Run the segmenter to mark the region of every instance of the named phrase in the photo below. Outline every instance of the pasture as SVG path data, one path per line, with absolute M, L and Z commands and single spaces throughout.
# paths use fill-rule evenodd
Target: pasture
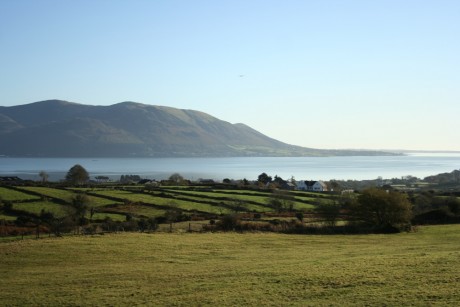
M 77 194 L 71 189 L 62 189 L 43 187 L 21 187 L 20 189 L 25 191 L 34 193 L 41 196 L 43 198 L 49 198 L 59 200 L 66 203 L 71 203 L 73 197 Z M 92 207 L 101 207 L 117 203 L 116 201 L 112 201 L 107 199 L 93 196 L 88 196 Z
M 238 212 L 243 212 L 276 214 L 278 209 L 270 203 L 270 198 L 277 195 L 268 190 L 262 191 L 238 189 L 213 188 L 200 186 L 176 187 L 171 186 L 147 190 L 142 185 L 116 186 L 102 186 L 86 188 L 82 188 L 55 186 L 34 186 L 0 187 L 0 196 L 3 200 L 12 201 L 14 211 L 4 212 L 2 220 L 14 221 L 14 216 L 24 212 L 38 217 L 42 211 L 51 212 L 57 217 L 61 217 L 67 212 L 72 212 L 70 207 L 76 195 L 80 193 L 87 193 L 88 205 L 87 219 L 91 208 L 94 212 L 93 219 L 101 221 L 107 218 L 118 221 L 122 221 L 124 216 L 128 215 L 137 218 L 161 217 L 169 210 L 180 210 L 186 215 L 201 215 L 205 218 Z M 291 198 L 292 210 L 306 212 L 311 211 L 319 203 L 332 202 L 334 196 L 325 194 L 302 192 L 285 192 Z
M 0 196 L 2 200 L 9 201 L 21 201 L 36 200 L 40 199 L 40 197 L 35 195 L 32 195 L 24 193 L 23 192 L 5 188 L 4 187 L 0 187 Z
M 91 236 L 73 236 L 9 242 L 0 242 L 0 273 L 2 277 L 0 304 L 6 306 L 121 305 L 213 306 L 270 306 L 365 305 L 369 306 L 448 305 L 460 305 L 460 225 L 420 227 L 417 232 L 392 235 L 312 236 L 269 233 L 181 233 L 128 233 Z

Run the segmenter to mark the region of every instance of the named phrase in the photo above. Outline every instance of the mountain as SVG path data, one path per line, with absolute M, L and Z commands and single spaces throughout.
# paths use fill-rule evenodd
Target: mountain
M 391 155 L 385 152 L 338 150 L 321 150 L 289 145 L 268 137 L 243 124 L 231 124 L 199 111 L 185 110 L 162 106 L 154 106 L 131 102 L 124 102 L 108 106 L 97 106 L 85 105 L 59 100 L 47 100 L 24 105 L 8 107 L 0 107 L 0 155 L 7 156 L 52 157 L 213 157 L 240 156 L 320 156 L 343 155 Z

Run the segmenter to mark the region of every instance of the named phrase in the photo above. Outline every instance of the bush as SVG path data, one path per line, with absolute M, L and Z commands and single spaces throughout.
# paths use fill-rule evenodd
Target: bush
M 412 205 L 405 194 L 393 191 L 387 191 L 375 188 L 371 188 L 363 191 L 358 198 L 358 201 L 350 206 L 349 210 L 352 217 L 366 225 L 373 227 L 375 229 L 387 229 L 391 227 L 402 230 L 407 228 L 411 221 L 412 217 Z
M 431 225 L 439 224 L 460 223 L 460 218 L 459 216 L 455 216 L 446 208 L 443 208 L 439 209 L 433 210 L 416 215 L 413 220 L 413 223 L 421 225 L 426 224 L 433 224 Z
M 459 201 L 457 197 L 451 196 L 446 200 L 446 204 L 452 214 L 456 215 L 460 215 L 460 199 Z
M 304 216 L 305 215 L 301 212 L 297 212 L 295 215 L 297 219 L 301 222 L 303 222 Z
M 237 230 L 238 227 L 240 223 L 240 221 L 239 217 L 235 214 L 231 214 L 227 215 L 224 215 L 216 224 L 217 228 L 224 231 L 228 231 Z
M 322 219 L 327 226 L 335 226 L 340 216 L 341 207 L 340 204 L 336 203 L 332 204 L 325 204 L 321 203 L 316 206 L 315 211 L 318 216 Z
M 158 229 L 158 223 L 156 219 L 152 217 L 151 218 L 145 219 L 143 218 L 138 220 L 137 222 L 138 230 L 142 232 L 147 231 L 154 231 Z

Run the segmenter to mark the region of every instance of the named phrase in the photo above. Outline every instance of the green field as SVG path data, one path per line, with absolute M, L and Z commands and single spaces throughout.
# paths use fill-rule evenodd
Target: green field
M 40 198 L 36 195 L 32 195 L 28 194 L 18 191 L 2 187 L 0 187 L 0 197 L 2 200 L 9 201 L 19 201 L 32 200 L 36 200 Z
M 7 242 L 0 242 L 1 306 L 119 305 L 218 306 L 282 306 L 286 305 L 305 306 L 327 305 L 332 306 L 402 306 L 415 305 L 422 306 L 441 305 L 459 306 L 460 302 L 460 225 L 419 227 L 418 232 L 393 235 L 312 236 L 265 233 L 260 234 L 212 233 L 196 234 L 132 233 L 97 236 L 76 236 Z
M 214 190 L 210 191 L 180 191 L 184 195 L 195 195 L 195 197 L 206 197 L 212 199 L 224 201 L 231 201 L 238 200 L 242 202 L 243 205 L 248 211 L 265 212 L 275 211 L 273 208 L 268 207 L 269 199 L 273 194 L 269 193 L 265 193 L 249 191 L 239 190 Z M 296 200 L 313 202 L 316 198 L 306 197 L 295 197 L 293 204 L 293 208 L 296 210 L 300 210 L 305 211 L 311 210 L 314 206 L 312 204 L 296 201 Z M 253 202 L 249 204 L 244 202 Z M 175 192 L 169 190 L 167 192 Z
M 50 188 L 46 187 L 21 187 L 20 189 L 27 191 L 38 193 L 43 196 L 62 200 L 66 202 L 70 203 L 75 195 L 75 193 L 74 192 L 61 189 Z
M 184 199 L 197 202 L 212 202 L 215 206 L 222 207 L 218 210 L 225 213 L 228 213 L 232 210 L 229 207 L 235 207 L 235 201 L 240 201 L 236 204 L 244 209 L 249 212 L 269 212 L 273 210 L 271 208 L 266 206 L 265 201 L 266 199 L 258 204 L 248 202 L 255 202 L 255 201 L 241 196 L 241 193 L 225 194 L 221 194 L 215 191 L 210 192 L 182 191 L 179 189 L 170 190 L 172 189 L 166 189 L 161 192 L 154 192 L 154 194 L 159 195 L 169 195 L 172 197 Z M 221 205 L 222 203 L 228 206 L 228 207 L 223 207 Z
M 119 190 L 107 190 L 103 191 L 99 191 L 93 192 L 98 195 L 111 197 L 115 197 L 119 199 L 126 199 L 132 202 L 141 202 L 154 205 L 162 206 L 166 206 L 178 208 L 187 211 L 196 211 L 219 214 L 220 213 L 226 213 L 230 212 L 228 209 L 215 206 L 209 204 L 192 201 L 188 201 L 176 199 L 166 198 L 161 197 L 154 195 L 145 194 Z
M 70 190 L 58 189 L 54 188 L 42 187 L 22 187 L 23 190 L 38 193 L 43 196 L 61 200 L 68 203 L 71 203 L 76 194 L 74 191 Z M 92 196 L 88 196 L 90 203 L 92 207 L 100 207 L 117 203 L 120 203 L 115 201 L 103 198 Z
M 126 216 L 121 214 L 109 213 L 95 213 L 92 218 L 94 220 L 103 220 L 107 218 L 111 219 L 113 221 L 124 221 L 126 220 Z
M 115 220 L 120 220 L 128 214 L 134 217 L 162 217 L 168 209 L 179 209 L 188 214 L 212 214 L 216 215 L 229 214 L 236 212 L 276 213 L 275 209 L 269 204 L 272 193 L 268 191 L 214 189 L 203 187 L 169 187 L 146 191 L 143 186 L 124 186 L 82 188 L 68 187 L 68 188 L 44 186 L 22 186 L 15 188 L 21 191 L 0 187 L 0 194 L 4 200 L 12 200 L 14 204 L 13 208 L 33 214 L 39 215 L 41 208 L 61 216 L 62 205 L 71 205 L 74 198 L 78 193 L 88 193 L 88 208 L 93 208 L 99 213 L 97 220 L 103 213 L 112 214 L 117 214 Z M 331 196 L 303 192 L 289 193 L 293 198 L 293 209 L 300 211 L 311 211 L 317 203 L 329 202 Z M 9 216 L 6 220 L 13 220 Z
M 2 214 L 0 214 L 0 221 L 15 221 L 17 217 L 15 216 L 8 215 Z
M 14 209 L 23 211 L 34 214 L 38 216 L 43 209 L 45 212 L 50 212 L 54 214 L 54 216 L 58 217 L 62 217 L 69 213 L 69 208 L 66 208 L 66 206 L 61 205 L 46 201 L 38 201 L 34 202 L 20 203 L 15 203 L 13 206 Z
M 154 208 L 147 206 L 135 204 L 129 204 L 127 205 L 121 204 L 114 207 L 108 208 L 107 207 L 104 211 L 108 212 L 124 214 L 129 214 L 138 217 L 157 217 L 161 216 L 165 214 L 165 210 Z

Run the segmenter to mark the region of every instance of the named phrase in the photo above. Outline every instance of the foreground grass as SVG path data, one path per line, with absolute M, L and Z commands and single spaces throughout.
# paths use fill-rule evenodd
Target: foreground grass
M 448 226 L 422 227 L 417 233 L 391 235 L 327 236 L 313 236 L 270 234 L 207 233 L 203 234 L 121 234 L 56 238 L 0 243 L 1 305 L 203 305 L 297 305 L 301 306 L 310 305 L 458 305 L 460 301 L 460 225 Z

